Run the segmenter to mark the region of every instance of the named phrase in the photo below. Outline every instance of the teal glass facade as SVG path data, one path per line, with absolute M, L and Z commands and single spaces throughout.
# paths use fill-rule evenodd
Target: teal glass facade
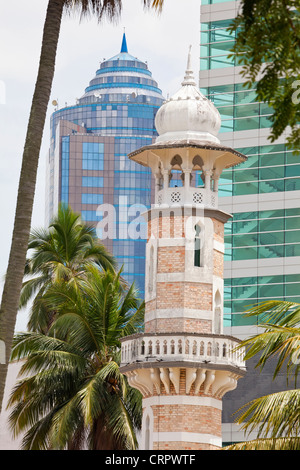
M 140 147 L 151 144 L 157 135 L 154 124 L 155 115 L 163 100 L 162 93 L 148 68 L 147 64 L 128 53 L 125 34 L 124 34 L 121 52 L 108 60 L 104 60 L 86 89 L 84 94 L 75 105 L 56 110 L 51 117 L 51 147 L 49 152 L 47 212 L 49 222 L 60 200 L 68 203 L 75 211 L 80 212 L 85 221 L 95 226 L 99 237 L 116 258 L 120 267 L 123 267 L 123 275 L 129 283 L 135 282 L 142 297 L 144 292 L 145 254 L 146 234 L 139 214 L 151 206 L 153 184 L 151 172 L 145 168 L 128 159 L 128 154 Z M 102 205 L 114 208 L 113 235 L 99 224 L 106 217 Z M 138 219 L 136 231 L 139 236 L 130 233 L 127 228 Z
M 233 3 L 220 0 L 203 0 L 201 15 L 200 78 L 201 92 L 215 104 L 220 113 L 222 122 L 220 132 L 220 140 L 248 156 L 248 160 L 234 168 L 224 170 L 219 182 L 219 200 L 222 208 L 233 214 L 233 218 L 225 226 L 225 253 L 226 277 L 233 273 L 236 277 L 225 278 L 225 326 L 244 326 L 258 323 L 258 318 L 246 318 L 243 313 L 249 306 L 266 299 L 275 298 L 300 301 L 299 277 L 300 267 L 297 272 L 296 261 L 300 254 L 300 205 L 298 193 L 300 189 L 300 166 L 298 160 L 286 146 L 283 140 L 271 144 L 268 138 L 272 109 L 267 103 L 257 102 L 255 88 L 249 89 L 244 87 L 235 56 L 228 57 L 236 39 L 227 29 L 238 10 Z M 252 266 L 256 262 L 256 269 L 267 270 L 266 260 L 269 260 L 270 275 L 245 277 L 242 268 L 246 263 Z M 284 269 L 296 273 L 283 275 Z M 271 276 L 272 266 L 278 275 Z M 249 209 L 253 200 L 253 210 Z M 241 277 L 237 274 L 241 267 Z M 266 205 L 271 208 L 264 211 Z M 240 210 L 244 206 L 248 211 Z

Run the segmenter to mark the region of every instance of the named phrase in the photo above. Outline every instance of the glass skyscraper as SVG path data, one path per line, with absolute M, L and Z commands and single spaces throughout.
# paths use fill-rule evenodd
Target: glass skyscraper
M 222 179 L 219 183 L 219 207 L 234 216 L 226 225 L 225 280 L 225 297 L 224 314 L 226 330 L 235 336 L 242 338 L 258 333 L 259 318 L 247 318 L 243 314 L 251 305 L 271 299 L 281 299 L 300 302 L 300 165 L 297 159 L 285 145 L 285 134 L 272 144 L 268 139 L 270 123 L 269 118 L 272 111 L 266 103 L 257 102 L 255 90 L 243 88 L 243 79 L 240 74 L 242 68 L 236 65 L 235 56 L 229 59 L 228 55 L 236 39 L 226 30 L 238 12 L 239 1 L 201 0 L 201 43 L 200 74 L 199 81 L 202 92 L 213 101 L 221 114 L 222 122 L 220 137 L 221 142 L 247 155 L 249 159 L 235 168 L 226 170 L 222 174 Z M 247 362 L 248 374 L 239 383 L 237 390 L 227 395 L 224 400 L 224 441 L 244 440 L 243 434 L 236 432 L 236 426 L 231 426 L 234 419 L 232 414 L 241 406 L 253 398 L 286 388 L 285 374 L 272 381 L 273 368 L 270 364 L 261 374 L 253 369 L 253 361 Z
M 146 237 L 140 215 L 143 210 L 150 207 L 153 181 L 149 170 L 128 159 L 127 155 L 138 148 L 152 143 L 156 135 L 154 120 L 157 111 L 163 101 L 163 96 L 146 63 L 129 54 L 124 33 L 120 53 L 102 62 L 94 77 L 90 82 L 83 95 L 74 105 L 55 110 L 51 117 L 51 142 L 48 157 L 46 199 L 46 222 L 49 223 L 60 202 L 66 202 L 75 211 L 80 213 L 85 221 L 97 227 L 98 236 L 117 259 L 119 267 L 123 267 L 123 274 L 129 283 L 135 282 L 142 296 L 144 292 L 145 250 Z M 105 223 L 109 214 L 109 224 Z M 131 224 L 135 224 L 131 234 Z

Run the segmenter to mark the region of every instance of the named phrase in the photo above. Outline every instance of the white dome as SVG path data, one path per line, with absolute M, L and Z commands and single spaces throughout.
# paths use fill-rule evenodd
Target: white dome
M 185 77 L 182 83 L 182 88 L 176 93 L 160 107 L 156 115 L 155 124 L 159 136 L 157 142 L 167 141 L 190 140 L 188 139 L 219 143 L 219 139 L 216 137 L 219 131 L 221 124 L 220 114 L 212 102 L 205 97 L 197 88 L 190 65 L 191 61 L 191 56 L 189 51 L 188 63 Z

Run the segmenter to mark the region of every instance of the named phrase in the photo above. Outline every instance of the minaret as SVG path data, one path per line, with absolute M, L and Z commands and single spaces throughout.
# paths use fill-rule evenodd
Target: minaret
M 159 135 L 154 144 L 142 148 L 128 155 L 132 160 L 151 168 L 156 182 L 155 203 L 146 215 L 148 223 L 148 240 L 146 250 L 145 321 L 144 333 L 133 335 L 122 340 L 121 370 L 128 378 L 130 385 L 140 390 L 143 396 L 143 419 L 141 448 L 155 450 L 211 450 L 220 448 L 222 444 L 221 430 L 222 398 L 226 392 L 235 388 L 238 379 L 246 373 L 241 351 L 234 351 L 240 341 L 223 333 L 223 280 L 224 224 L 231 216 L 218 209 L 218 181 L 223 169 L 236 165 L 246 160 L 245 156 L 234 150 L 221 145 L 217 136 L 221 123 L 220 116 L 213 103 L 204 97 L 197 88 L 191 68 L 191 56 L 189 51 L 187 68 L 181 89 L 161 106 L 156 116 L 155 124 Z

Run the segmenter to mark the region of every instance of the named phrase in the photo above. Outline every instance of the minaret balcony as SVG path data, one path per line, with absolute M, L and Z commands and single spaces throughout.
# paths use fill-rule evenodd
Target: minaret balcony
M 208 208 L 216 209 L 218 206 L 218 197 L 217 193 L 207 188 L 186 187 L 182 186 L 183 187 L 170 187 L 159 190 L 156 195 L 156 200 L 155 202 L 158 207 L 166 205 L 167 206 L 172 206 L 176 205 L 182 206 L 186 205 L 197 206 L 202 206 Z
M 138 334 L 132 335 L 121 340 L 121 367 L 131 366 L 140 363 L 144 367 L 154 367 L 155 363 L 159 367 L 163 367 L 163 363 L 172 363 L 183 367 L 193 363 L 193 367 L 202 367 L 209 364 L 209 367 L 219 366 L 226 368 L 231 367 L 245 370 L 244 351 L 237 348 L 239 344 L 239 340 L 230 336 L 209 334 L 173 333 L 167 334 L 161 333 L 159 334 Z

